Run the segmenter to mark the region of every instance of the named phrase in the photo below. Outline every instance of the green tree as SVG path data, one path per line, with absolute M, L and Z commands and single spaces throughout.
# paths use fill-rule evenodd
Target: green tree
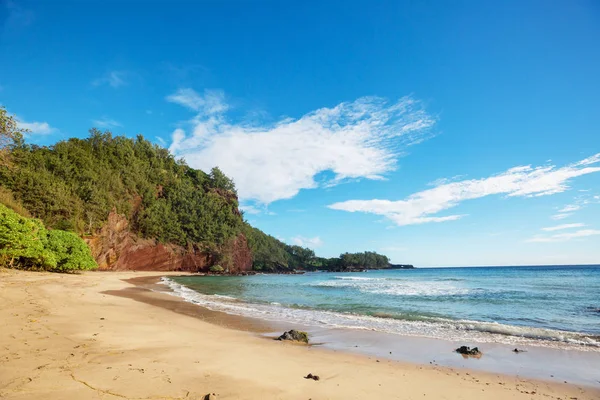
M 23 140 L 23 135 L 28 130 L 19 128 L 18 124 L 14 116 L 9 115 L 4 107 L 0 105 L 0 166 L 8 166 L 10 162 L 9 157 L 10 153 L 14 147 L 22 144 Z
M 218 167 L 212 167 L 209 177 L 210 181 L 212 187 L 233 192 L 236 193 L 235 186 L 232 180 L 225 175 Z

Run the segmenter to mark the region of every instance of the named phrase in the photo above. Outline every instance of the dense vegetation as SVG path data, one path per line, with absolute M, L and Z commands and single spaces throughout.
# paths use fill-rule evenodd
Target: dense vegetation
M 87 139 L 72 138 L 49 147 L 26 144 L 16 123 L 0 106 L 0 202 L 24 216 L 40 219 L 49 229 L 49 237 L 71 243 L 74 235 L 66 236 L 58 231 L 67 231 L 82 235 L 93 235 L 103 226 L 112 210 L 127 217 L 132 231 L 141 237 L 212 252 L 219 263 L 226 266 L 227 260 L 219 259 L 223 247 L 233 238 L 242 233 L 246 236 L 253 255 L 254 270 L 269 271 L 281 271 L 297 269 L 329 269 L 384 268 L 388 266 L 387 257 L 370 252 L 352 254 L 346 253 L 337 258 L 327 259 L 316 257 L 314 251 L 298 246 L 290 246 L 246 223 L 238 209 L 238 200 L 234 183 L 216 167 L 208 173 L 188 167 L 184 161 L 175 159 L 167 150 L 149 142 L 140 135 L 133 139 L 92 129 Z M 60 246 L 53 245 L 56 253 L 62 251 Z
M 13 268 L 64 272 L 93 269 L 97 266 L 92 256 L 89 248 L 81 238 L 73 233 L 60 230 L 47 230 L 40 220 L 24 217 L 0 203 L 0 266 L 5 266 Z

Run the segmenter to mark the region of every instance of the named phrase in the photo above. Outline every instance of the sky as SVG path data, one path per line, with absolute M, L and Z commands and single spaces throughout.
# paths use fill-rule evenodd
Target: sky
M 593 1 L 326 1 L 122 1 L 0 1 L 0 101 L 29 131 L 27 142 L 45 146 L 72 137 L 86 137 L 91 126 L 132 137 L 139 134 L 168 149 L 191 166 L 205 170 L 218 166 L 234 180 L 248 222 L 285 242 L 313 248 L 318 255 L 329 257 L 345 252 L 372 250 L 388 255 L 393 262 L 429 266 L 600 264 L 600 3 Z

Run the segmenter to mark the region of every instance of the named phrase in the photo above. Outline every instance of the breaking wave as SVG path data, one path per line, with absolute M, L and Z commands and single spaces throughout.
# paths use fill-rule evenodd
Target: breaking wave
M 202 294 L 168 278 L 162 278 L 162 283 L 172 289 L 170 293 L 187 301 L 212 310 L 237 315 L 274 321 L 288 322 L 323 327 L 372 330 L 403 335 L 425 337 L 448 340 L 486 343 L 493 342 L 514 345 L 527 345 L 600 352 L 600 336 L 536 327 L 517 326 L 492 322 L 461 320 L 415 315 L 391 315 L 387 314 L 369 315 L 338 312 L 289 306 L 284 306 L 278 303 L 261 304 L 244 302 L 227 296 Z M 452 293 L 458 293 L 459 288 L 435 289 L 421 282 L 418 287 L 408 285 L 402 289 L 397 289 L 405 295 L 412 293 L 429 293 L 434 290 L 445 290 Z M 368 281 L 381 282 L 381 278 L 343 277 L 326 283 L 337 282 Z M 375 290 L 390 290 L 380 287 Z

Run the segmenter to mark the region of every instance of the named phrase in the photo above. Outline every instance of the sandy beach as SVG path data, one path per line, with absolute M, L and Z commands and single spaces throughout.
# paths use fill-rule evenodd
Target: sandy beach
M 213 392 L 216 399 L 471 399 L 600 399 L 600 389 L 437 366 L 412 364 L 268 340 L 255 333 L 269 331 L 259 323 L 208 311 L 168 295 L 135 286 L 135 278 L 165 275 L 164 273 L 96 272 L 74 275 L 1 271 L 0 281 L 0 399 L 201 399 Z M 320 376 L 319 382 L 303 378 L 308 372 Z

